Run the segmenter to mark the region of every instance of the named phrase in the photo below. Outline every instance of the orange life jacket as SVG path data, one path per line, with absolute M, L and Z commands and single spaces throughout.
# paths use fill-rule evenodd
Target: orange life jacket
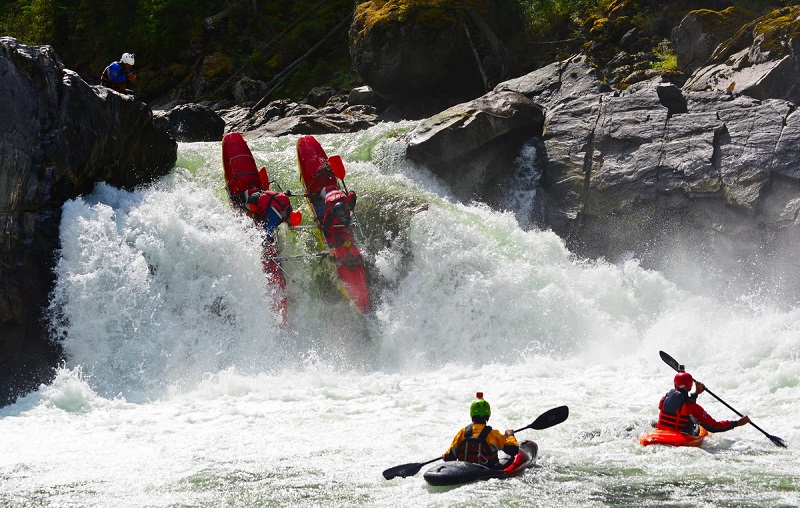
M 681 403 L 676 412 L 671 412 L 666 409 L 661 409 L 659 415 L 657 425 L 657 429 L 666 430 L 673 430 L 679 432 L 693 435 L 697 433 L 697 427 L 694 421 L 691 417 L 690 411 L 686 402 L 694 401 L 691 397 L 684 395 L 685 400 L 678 402 L 681 399 L 672 399 L 677 403 Z M 671 392 L 665 396 L 665 401 L 670 397 L 678 397 L 682 395 Z M 662 407 L 665 405 L 662 401 Z
M 490 426 L 486 425 L 478 436 L 473 435 L 472 423 L 464 428 L 464 440 L 460 443 L 455 451 L 458 460 L 485 465 L 492 463 L 496 463 L 498 459 L 497 449 L 489 444 L 486 439 L 492 429 Z

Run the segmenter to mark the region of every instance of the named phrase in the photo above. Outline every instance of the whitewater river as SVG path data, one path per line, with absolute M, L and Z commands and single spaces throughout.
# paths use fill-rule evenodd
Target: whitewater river
M 326 151 L 344 156 L 348 188 L 356 190 L 375 310 L 367 319 L 352 311 L 333 283 L 327 259 L 288 260 L 289 325 L 279 328 L 260 266 L 260 231 L 229 207 L 223 188 L 220 143 L 180 144 L 176 171 L 153 185 L 130 193 L 104 185 L 64 206 L 57 285 L 49 308 L 53 338 L 62 341 L 68 358 L 54 382 L 0 410 L 0 506 L 119 507 L 250 506 L 441 506 L 638 507 L 642 506 L 785 507 L 800 505 L 800 361 L 800 309 L 781 303 L 780 290 L 717 297 L 713 287 L 689 290 L 673 276 L 640 267 L 634 252 L 620 260 L 578 260 L 555 234 L 531 227 L 526 218 L 534 198 L 530 148 L 519 155 L 520 190 L 507 189 L 513 210 L 503 213 L 453 199 L 432 174 L 405 161 L 403 135 L 412 124 L 392 124 L 355 134 L 317 136 Z M 445 451 L 456 431 L 468 423 L 468 409 L 476 391 L 483 391 L 493 410 L 491 424 L 500 429 L 524 427 L 549 408 L 568 404 L 570 419 L 550 429 L 517 434 L 540 444 L 537 465 L 518 478 L 447 488 L 429 488 L 420 475 L 386 481 L 380 473 L 393 465 L 431 460 Z M 751 426 L 711 436 L 700 449 L 643 448 L 636 439 L 655 422 L 658 401 L 670 386 L 674 372 L 659 359 L 659 349 L 669 353 L 724 400 L 790 446 L 780 449 Z M 286 189 L 300 191 L 294 151 L 296 136 L 249 142 L 257 160 Z M 281 230 L 280 241 L 286 256 L 315 252 L 314 236 Z M 737 417 L 707 394 L 699 400 L 717 419 Z

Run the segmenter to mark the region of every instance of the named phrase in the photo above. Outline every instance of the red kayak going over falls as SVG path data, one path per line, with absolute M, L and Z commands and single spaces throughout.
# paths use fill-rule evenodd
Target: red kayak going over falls
M 355 194 L 339 187 L 339 181 L 343 182 L 345 171 L 341 159 L 338 155 L 328 156 L 314 136 L 301 136 L 297 143 L 297 153 L 300 178 L 304 186 L 308 204 L 316 224 L 320 242 L 327 245 L 339 278 L 341 291 L 361 314 L 371 313 L 371 303 L 364 262 L 353 232 L 351 224 L 358 225 L 354 212 L 355 204 Z
M 259 201 L 269 201 L 269 198 L 283 196 L 269 190 L 270 183 L 266 168 L 258 169 L 247 143 L 238 131 L 224 135 L 222 143 L 222 155 L 226 186 L 232 205 L 245 212 L 259 224 L 270 226 L 263 244 L 262 265 L 267 278 L 267 282 L 273 293 L 273 309 L 279 314 L 281 325 L 285 324 L 287 303 L 285 290 L 286 284 L 283 270 L 277 258 L 278 254 L 273 232 L 274 225 L 259 214 Z M 292 212 L 287 200 L 282 211 Z

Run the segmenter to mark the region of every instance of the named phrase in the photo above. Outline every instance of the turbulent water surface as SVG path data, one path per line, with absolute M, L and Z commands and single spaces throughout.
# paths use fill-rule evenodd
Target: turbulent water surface
M 405 162 L 403 136 L 410 124 L 387 124 L 356 134 L 317 137 L 329 153 L 341 153 L 348 170 L 346 184 L 359 193 L 358 211 L 365 236 L 363 246 L 373 289 L 374 313 L 365 318 L 355 313 L 337 290 L 328 260 L 298 258 L 287 261 L 289 310 L 287 327 L 281 328 L 259 263 L 261 232 L 229 206 L 223 188 L 220 143 L 181 144 L 176 170 L 157 184 L 129 193 L 104 185 L 64 206 L 57 280 L 50 310 L 53 339 L 62 341 L 68 357 L 53 383 L 0 410 L 0 506 L 549 506 L 799 506 L 800 310 L 750 292 L 721 299 L 711 286 L 700 292 L 682 287 L 672 276 L 642 268 L 633 253 L 621 260 L 578 260 L 553 233 L 536 229 L 529 222 L 536 192 L 532 148 L 525 148 L 518 159 L 519 188 L 509 189 L 510 211 L 498 212 L 473 203 L 457 203 L 433 174 Z M 444 452 L 456 431 L 468 422 L 468 406 L 479 389 L 493 406 L 491 424 L 500 429 L 523 427 L 552 406 L 569 405 L 570 419 L 550 429 L 518 434 L 540 444 L 538 464 L 520 477 L 449 488 L 428 487 L 421 476 L 385 481 L 380 472 L 395 465 L 432 459 Z M 752 426 L 709 437 L 700 449 L 641 448 L 636 438 L 651 427 L 674 372 L 659 359 L 658 350 L 669 352 L 723 399 L 767 431 L 785 439 L 790 448 L 778 448 Z M 250 141 L 256 159 L 284 189 L 300 191 L 294 150 L 297 137 Z M 283 255 L 297 256 L 317 251 L 314 235 L 304 231 L 279 233 Z M 717 419 L 737 417 L 709 395 L 699 400 Z

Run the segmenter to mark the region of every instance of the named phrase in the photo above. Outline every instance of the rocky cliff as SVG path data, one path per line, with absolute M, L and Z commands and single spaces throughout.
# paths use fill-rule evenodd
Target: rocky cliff
M 151 110 L 132 96 L 89 85 L 64 66 L 50 46 L 28 47 L 9 37 L 0 37 L 0 203 L 0 370 L 0 405 L 13 401 L 18 394 L 34 388 L 51 376 L 61 354 L 58 345 L 50 341 L 44 314 L 53 282 L 52 269 L 57 249 L 61 207 L 64 202 L 90 190 L 96 182 L 103 181 L 115 186 L 131 188 L 166 174 L 174 165 L 177 155 L 177 144 L 164 128 L 155 126 Z
M 561 235 L 578 255 L 616 259 L 632 254 L 649 266 L 667 271 L 690 259 L 703 259 L 701 269 L 720 273 L 750 272 L 750 282 L 761 291 L 778 290 L 796 300 L 800 283 L 784 274 L 800 268 L 793 251 L 800 240 L 800 114 L 797 110 L 796 86 L 798 31 L 793 20 L 800 19 L 800 6 L 777 11 L 747 24 L 731 39 L 725 40 L 703 61 L 694 60 L 695 69 L 682 89 L 661 73 L 622 89 L 613 90 L 590 59 L 580 54 L 503 83 L 474 104 L 485 104 L 484 111 L 470 116 L 493 115 L 491 124 L 459 122 L 465 114 L 456 107 L 423 122 L 412 134 L 408 156 L 468 192 L 465 196 L 493 203 L 495 196 L 491 183 L 498 177 L 496 164 L 475 154 L 491 151 L 493 145 L 508 142 L 508 132 L 525 133 L 525 124 L 536 124 L 536 108 L 516 108 L 517 114 L 497 115 L 491 100 L 508 91 L 522 95 L 544 111 L 543 134 L 538 137 L 528 128 L 528 141 L 536 144 L 541 191 L 532 221 Z M 462 161 L 456 170 L 438 155 L 437 139 L 447 138 L 447 159 Z M 696 30 L 676 31 L 703 41 Z M 522 138 L 506 148 L 520 150 Z

